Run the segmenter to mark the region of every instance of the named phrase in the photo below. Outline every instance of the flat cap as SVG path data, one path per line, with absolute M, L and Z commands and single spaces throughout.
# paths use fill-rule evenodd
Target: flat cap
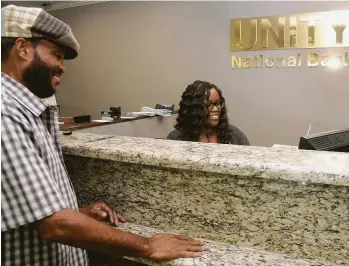
M 23 7 L 13 5 L 9 5 L 1 9 L 1 37 L 35 38 L 44 38 L 60 46 L 65 51 L 65 59 L 73 59 L 77 57 L 79 49 L 79 45 L 71 30 L 70 26 L 58 19 L 54 17 L 41 8 Z

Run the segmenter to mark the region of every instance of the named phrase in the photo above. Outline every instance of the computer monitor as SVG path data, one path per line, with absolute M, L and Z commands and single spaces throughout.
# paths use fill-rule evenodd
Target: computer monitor
M 310 150 L 334 151 L 339 152 L 349 152 L 349 127 L 348 129 L 332 131 L 315 134 L 300 137 L 299 149 Z

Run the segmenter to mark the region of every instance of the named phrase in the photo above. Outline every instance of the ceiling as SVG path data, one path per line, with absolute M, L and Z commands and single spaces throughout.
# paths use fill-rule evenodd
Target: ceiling
M 1 7 L 8 6 L 6 5 L 12 4 L 20 6 L 33 7 L 39 7 L 44 9 L 47 11 L 70 8 L 80 6 L 94 4 L 105 2 L 108 0 L 101 0 L 99 1 L 1 1 Z

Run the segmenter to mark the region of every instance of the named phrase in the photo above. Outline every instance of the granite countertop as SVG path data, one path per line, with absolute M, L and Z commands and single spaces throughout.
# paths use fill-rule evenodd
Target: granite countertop
M 205 143 L 189 142 L 119 136 L 99 135 L 95 134 L 74 132 L 69 136 L 61 135 L 63 150 L 65 154 L 140 164 L 153 166 L 175 168 L 196 171 L 244 176 L 248 178 L 256 177 L 300 182 L 304 183 L 316 183 L 349 186 L 349 154 L 345 153 L 333 152 L 308 151 L 292 149 L 278 149 L 266 147 L 246 146 L 229 145 Z
M 202 252 L 201 256 L 197 258 L 182 258 L 167 262 L 160 262 L 162 263 L 155 262 L 142 258 L 127 258 L 147 265 L 158 266 L 234 266 L 286 266 L 334 266 L 338 264 L 327 262 L 323 262 L 316 260 L 299 259 L 285 254 L 267 252 L 249 248 L 243 248 L 232 245 L 205 240 L 204 241 L 206 250 Z M 155 229 L 130 223 L 126 223 L 121 225 L 118 229 L 149 237 L 157 233 L 161 233 L 160 231 Z
M 286 150 L 293 151 L 298 150 L 298 146 L 285 145 L 275 144 L 272 147 L 272 149 L 279 150 L 279 151 Z

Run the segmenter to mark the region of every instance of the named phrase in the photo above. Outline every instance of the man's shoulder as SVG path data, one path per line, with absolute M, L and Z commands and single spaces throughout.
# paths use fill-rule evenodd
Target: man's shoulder
M 2 97 L 1 102 L 1 114 L 3 115 L 16 116 L 20 117 L 23 116 L 24 112 L 23 108 L 21 108 L 21 106 L 18 102 L 13 99 L 9 97 Z
M 19 114 L 21 108 L 20 107 L 19 103 L 12 98 L 8 93 L 6 86 L 2 86 L 1 93 L 1 113 L 4 114 L 12 115 L 17 113 Z
M 16 122 L 28 124 L 28 114 L 21 104 L 12 97 L 11 96 L 7 91 L 5 86 L 4 85 L 1 89 L 1 114 L 2 118 L 6 117 L 10 118 L 13 121 L 18 121 Z

